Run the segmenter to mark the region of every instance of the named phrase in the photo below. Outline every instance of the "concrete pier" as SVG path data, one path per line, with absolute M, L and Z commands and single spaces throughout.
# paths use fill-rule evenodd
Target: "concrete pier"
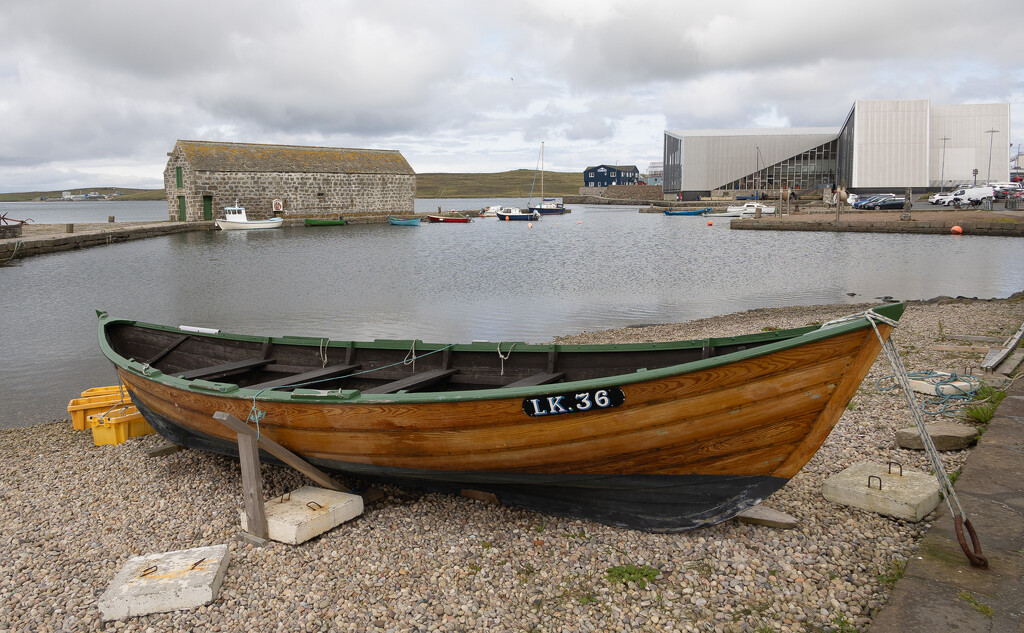
M 12 259 L 108 244 L 191 231 L 216 229 L 215 222 L 197 222 L 189 223 L 164 221 L 166 222 L 110 223 L 88 223 L 44 225 L 24 224 L 20 236 L 0 239 L 0 263 L 5 263 Z M 70 232 L 68 226 L 73 227 Z

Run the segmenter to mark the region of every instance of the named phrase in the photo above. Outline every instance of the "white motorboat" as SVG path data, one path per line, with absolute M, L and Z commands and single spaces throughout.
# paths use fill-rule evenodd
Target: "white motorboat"
M 225 218 L 221 219 L 217 219 L 216 223 L 221 230 L 240 230 L 269 229 L 280 228 L 283 224 L 283 219 L 275 217 L 263 220 L 248 220 L 246 214 L 245 208 L 239 205 L 236 199 L 234 206 L 224 207 Z
M 756 217 L 759 209 L 761 215 L 774 215 L 776 212 L 776 207 L 772 206 L 768 206 L 757 202 L 748 202 L 740 206 L 733 206 L 727 207 L 726 211 L 705 213 L 704 216 L 715 217 L 726 217 L 749 218 Z
M 540 214 L 536 211 L 532 210 L 527 210 L 525 211 L 517 207 L 502 207 L 496 210 L 496 217 L 500 220 L 536 220 L 540 218 Z

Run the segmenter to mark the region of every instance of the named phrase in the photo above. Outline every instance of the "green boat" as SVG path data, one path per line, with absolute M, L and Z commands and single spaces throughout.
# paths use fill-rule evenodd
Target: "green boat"
M 305 218 L 305 226 L 339 226 L 347 224 L 344 219 L 339 217 L 338 219 L 316 218 Z

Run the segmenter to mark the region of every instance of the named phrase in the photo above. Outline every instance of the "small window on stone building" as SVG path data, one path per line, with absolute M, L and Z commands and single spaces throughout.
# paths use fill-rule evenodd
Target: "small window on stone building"
M 175 169 L 176 171 L 176 185 L 179 189 L 183 187 L 183 180 L 182 167 L 177 165 Z

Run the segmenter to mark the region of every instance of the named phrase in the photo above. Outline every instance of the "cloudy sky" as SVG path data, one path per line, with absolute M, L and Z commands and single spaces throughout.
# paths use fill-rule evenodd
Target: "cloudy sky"
M 1024 13 L 1020 0 L 986 0 L 983 11 L 958 1 L 859 0 L 855 2 L 623 0 L 519 0 L 510 3 L 473 0 L 278 0 L 153 2 L 146 0 L 2 0 L 0 12 L 0 192 L 107 186 L 161 187 L 166 154 L 178 139 L 398 149 L 417 172 L 484 172 L 536 167 L 541 140 L 547 169 L 573 172 L 595 163 L 647 164 L 660 158 L 664 129 L 839 126 L 856 99 L 928 98 L 935 104 L 1010 102 L 1013 144 L 1024 143 L 1024 51 L 1019 35 Z

